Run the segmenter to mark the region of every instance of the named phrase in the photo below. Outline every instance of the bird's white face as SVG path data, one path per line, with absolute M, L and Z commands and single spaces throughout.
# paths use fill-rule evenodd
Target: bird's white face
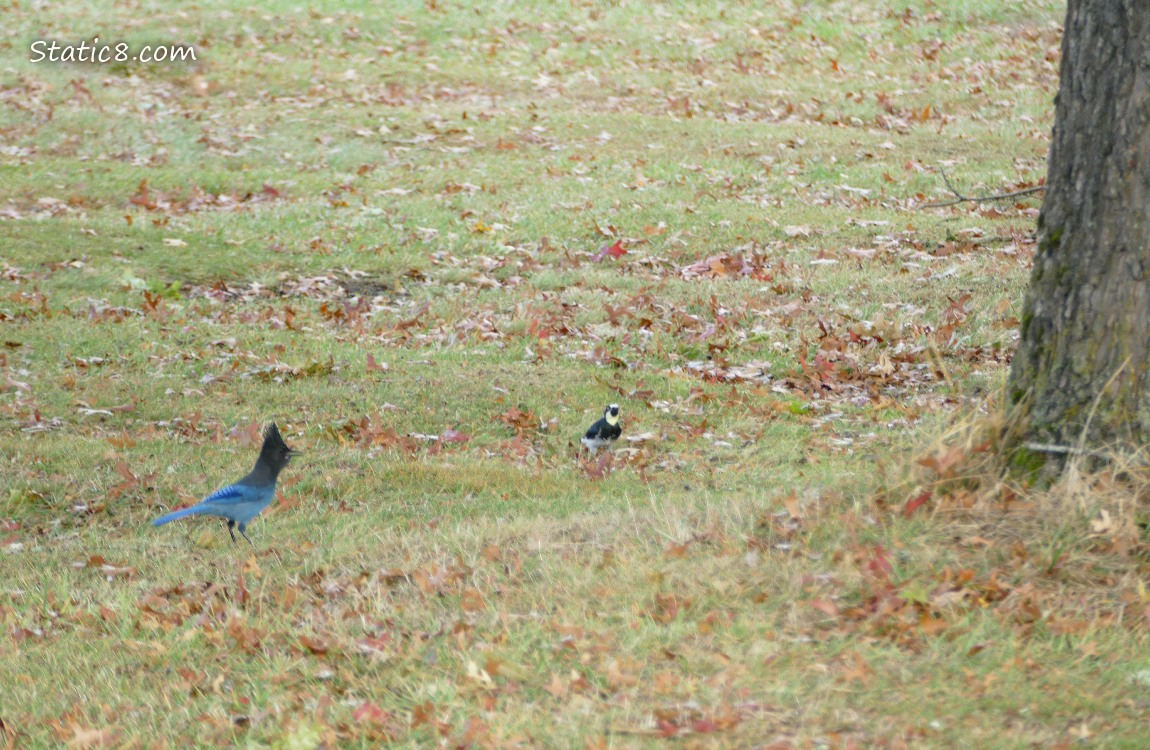
M 610 404 L 606 409 L 604 415 L 607 423 L 613 426 L 619 422 L 619 404 Z

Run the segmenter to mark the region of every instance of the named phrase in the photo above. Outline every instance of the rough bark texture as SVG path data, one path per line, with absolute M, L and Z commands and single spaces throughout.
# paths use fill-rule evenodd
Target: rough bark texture
M 1048 168 L 1047 189 L 1038 221 L 1038 248 L 1021 321 L 1021 343 L 1013 363 L 1009 391 L 1012 400 L 1023 405 L 1026 440 L 1074 446 L 1085 428 L 1086 447 L 1150 444 L 1150 277 L 1150 5 L 1144 0 L 1070 0 L 1062 45 L 1061 75 Z

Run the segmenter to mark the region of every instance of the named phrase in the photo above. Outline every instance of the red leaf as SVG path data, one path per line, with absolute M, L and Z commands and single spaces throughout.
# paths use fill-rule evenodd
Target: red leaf
M 609 245 L 605 243 L 601 246 L 596 254 L 592 258 L 595 262 L 599 262 L 609 255 L 610 256 L 617 259 L 627 253 L 627 249 L 623 248 L 621 239 L 617 239 L 614 243 Z
M 867 565 L 868 569 L 878 577 L 885 578 L 892 572 L 893 568 L 882 545 L 876 545 L 875 550 L 875 556 Z
M 385 723 L 388 717 L 388 713 L 375 703 L 370 701 L 366 701 L 353 712 L 352 716 L 357 722 L 364 723 Z
M 906 505 L 903 512 L 904 516 L 908 517 L 916 510 L 927 502 L 931 497 L 931 491 L 927 490 L 920 495 L 907 501 Z
M 465 443 L 470 440 L 470 436 L 461 432 L 451 429 L 446 429 L 440 436 L 440 441 L 443 443 Z
M 721 731 L 723 729 L 716 722 L 710 719 L 704 718 L 692 722 L 691 727 L 691 731 L 698 733 L 709 733 Z

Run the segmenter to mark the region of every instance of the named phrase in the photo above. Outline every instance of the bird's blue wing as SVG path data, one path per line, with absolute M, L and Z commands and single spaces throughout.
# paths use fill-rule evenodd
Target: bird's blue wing
M 201 503 L 224 504 L 230 504 L 248 501 L 250 499 L 249 494 L 244 486 L 237 484 L 233 484 L 217 490 L 202 500 Z

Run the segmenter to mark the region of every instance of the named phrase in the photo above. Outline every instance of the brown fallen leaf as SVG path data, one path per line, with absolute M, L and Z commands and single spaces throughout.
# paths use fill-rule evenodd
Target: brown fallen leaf
M 936 635 L 947 629 L 949 625 L 944 619 L 932 616 L 931 614 L 924 612 L 921 616 L 919 622 L 919 626 L 922 632 L 926 635 Z
M 621 664 L 618 659 L 612 659 L 608 664 L 606 670 L 606 674 L 608 685 L 613 689 L 617 690 L 621 688 L 633 686 L 639 683 L 639 678 L 628 670 L 626 665 Z
M 851 655 L 854 663 L 853 666 L 846 669 L 840 674 L 840 680 L 848 683 L 853 681 L 857 681 L 865 687 L 869 685 L 872 670 L 867 662 L 856 652 Z
M 463 593 L 461 597 L 461 608 L 466 612 L 477 612 L 485 610 L 487 607 L 482 594 L 476 588 L 468 588 Z
M 817 599 L 810 602 L 810 603 L 813 608 L 831 617 L 837 617 L 839 613 L 837 606 L 832 600 L 826 599 Z
M 545 686 L 545 690 L 557 699 L 563 699 L 567 696 L 569 688 L 567 684 L 562 679 L 559 674 L 553 672 L 549 683 Z
M 304 647 L 307 651 L 314 655 L 323 656 L 327 654 L 329 650 L 328 643 L 323 639 L 319 637 L 314 637 L 307 635 L 302 635 L 299 639 L 300 645 Z

